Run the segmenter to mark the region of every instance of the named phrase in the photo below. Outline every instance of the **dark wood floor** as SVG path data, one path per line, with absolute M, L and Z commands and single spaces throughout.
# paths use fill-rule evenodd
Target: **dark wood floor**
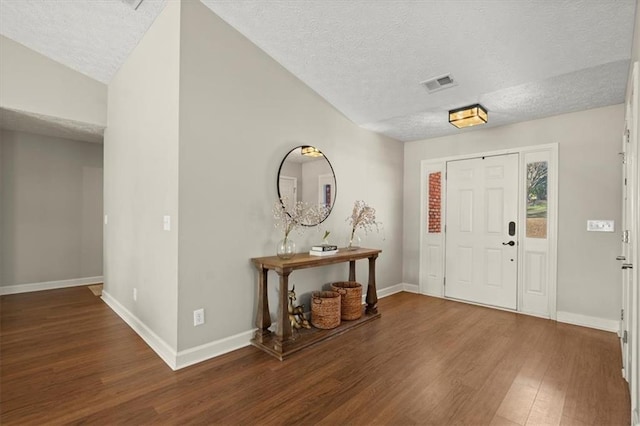
M 629 425 L 629 394 L 621 376 L 619 342 L 614 334 L 424 296 L 402 293 L 380 300 L 382 319 L 304 351 L 282 363 L 250 346 L 173 373 L 124 322 L 86 288 L 74 288 L 0 297 L 0 424 L 80 423 L 93 424 L 366 424 L 467 424 L 532 425 L 555 424 Z

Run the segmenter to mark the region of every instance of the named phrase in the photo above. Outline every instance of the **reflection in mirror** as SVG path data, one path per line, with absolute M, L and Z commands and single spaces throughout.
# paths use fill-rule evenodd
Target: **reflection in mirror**
M 282 161 L 278 174 L 278 196 L 285 204 L 285 208 L 288 212 L 293 211 L 293 206 L 298 202 L 302 202 L 310 206 L 317 206 L 326 208 L 326 215 L 320 220 L 314 223 L 300 223 L 306 226 L 316 226 L 327 218 L 335 202 L 336 192 L 336 181 L 332 166 L 324 154 L 316 148 L 311 146 L 299 146 L 292 149 Z

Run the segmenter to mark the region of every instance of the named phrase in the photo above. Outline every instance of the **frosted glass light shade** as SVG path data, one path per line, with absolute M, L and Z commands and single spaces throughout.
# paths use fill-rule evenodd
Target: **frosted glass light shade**
M 484 124 L 488 121 L 488 115 L 486 110 L 479 104 L 469 106 L 449 111 L 449 122 L 457 128 L 461 128 Z

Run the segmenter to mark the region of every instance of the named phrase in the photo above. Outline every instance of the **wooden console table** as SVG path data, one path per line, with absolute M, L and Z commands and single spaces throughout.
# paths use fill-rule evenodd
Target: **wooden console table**
M 377 298 L 375 276 L 375 261 L 382 250 L 360 248 L 355 250 L 340 249 L 337 254 L 326 256 L 314 256 L 304 253 L 296 254 L 293 258 L 285 260 L 275 256 L 256 258 L 251 259 L 258 270 L 258 298 L 256 318 L 256 329 L 252 344 L 281 360 L 305 347 L 337 335 L 380 317 L 377 308 Z M 369 259 L 369 271 L 365 312 L 360 319 L 352 321 L 343 321 L 337 328 L 329 330 L 313 329 L 300 329 L 294 337 L 289 320 L 287 308 L 288 304 L 288 277 L 294 270 L 317 267 L 339 263 L 349 262 L 349 281 L 356 281 L 355 261 L 362 259 Z M 269 329 L 271 323 L 267 292 L 268 270 L 274 270 L 279 276 L 279 294 L 276 332 L 272 333 Z

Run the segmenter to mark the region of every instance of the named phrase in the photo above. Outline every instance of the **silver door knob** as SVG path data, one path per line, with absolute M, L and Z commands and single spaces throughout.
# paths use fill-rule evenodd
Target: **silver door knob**
M 633 264 L 629 263 L 624 263 L 623 262 L 622 267 L 623 270 L 628 269 L 633 269 Z

